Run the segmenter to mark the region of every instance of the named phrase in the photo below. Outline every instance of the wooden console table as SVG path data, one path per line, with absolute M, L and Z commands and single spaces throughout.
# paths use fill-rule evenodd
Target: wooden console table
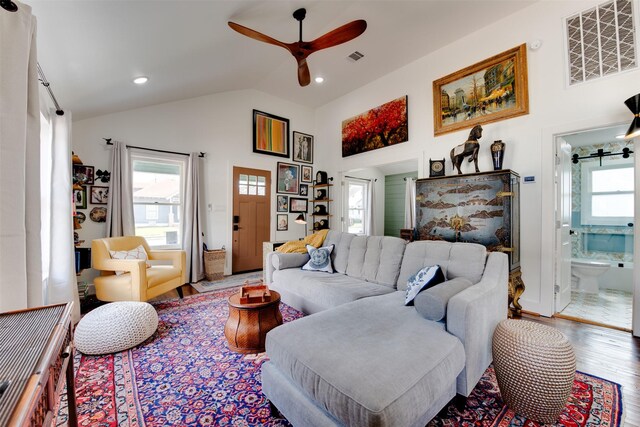
M 68 426 L 77 426 L 73 358 L 74 353 L 71 315 L 72 303 L 68 303 L 4 313 L 0 314 L 0 426 L 48 426 L 55 425 L 57 404 L 64 387 L 66 377 L 68 405 Z

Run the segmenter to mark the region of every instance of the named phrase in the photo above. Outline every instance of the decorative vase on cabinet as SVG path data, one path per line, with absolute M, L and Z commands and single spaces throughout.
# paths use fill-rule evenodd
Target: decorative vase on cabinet
M 467 242 L 483 244 L 490 251 L 500 251 L 508 254 L 510 271 L 509 280 L 509 308 L 511 316 L 519 316 L 521 311 L 519 299 L 525 288 L 520 272 L 520 249 L 519 174 L 510 170 L 488 172 L 420 179 L 416 183 L 416 227 L 419 240 L 441 240 L 453 242 Z

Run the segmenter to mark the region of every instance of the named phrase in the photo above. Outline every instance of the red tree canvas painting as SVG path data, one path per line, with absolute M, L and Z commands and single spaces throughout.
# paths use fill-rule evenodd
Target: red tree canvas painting
M 342 156 L 345 157 L 385 147 L 408 141 L 408 117 L 407 96 L 403 96 L 359 115 L 343 121 L 342 126 Z

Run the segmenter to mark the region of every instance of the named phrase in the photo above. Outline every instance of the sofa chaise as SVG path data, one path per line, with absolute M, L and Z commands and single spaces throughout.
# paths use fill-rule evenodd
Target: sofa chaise
M 475 244 L 422 241 L 408 243 L 396 237 L 360 236 L 330 231 L 323 246 L 334 245 L 332 258 L 335 274 L 307 271 L 300 268 L 309 259 L 308 255 L 273 253 L 267 259 L 266 280 L 270 287 L 280 293 L 283 302 L 310 315 L 274 329 L 267 334 L 266 349 L 269 360 L 262 367 L 263 391 L 272 404 L 295 426 L 424 426 L 457 394 L 468 396 L 491 361 L 491 337 L 498 322 L 507 317 L 507 291 L 508 267 L 506 254 L 492 252 L 488 254 L 483 246 Z M 446 318 L 441 321 L 426 320 L 413 306 L 404 306 L 404 297 L 408 279 L 424 267 L 437 264 L 441 266 L 447 279 L 466 278 L 474 284 L 450 299 L 446 305 Z

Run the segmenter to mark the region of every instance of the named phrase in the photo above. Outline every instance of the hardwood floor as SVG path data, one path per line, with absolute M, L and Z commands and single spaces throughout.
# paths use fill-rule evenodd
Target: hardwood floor
M 573 345 L 577 358 L 577 370 L 622 384 L 623 405 L 625 426 L 640 426 L 640 338 L 634 338 L 630 333 L 604 327 L 575 322 L 570 320 L 555 318 L 536 317 L 524 314 L 523 319 L 540 323 L 557 328 L 565 334 Z
M 577 358 L 577 370 L 610 380 L 622 385 L 624 416 L 625 426 L 640 427 L 640 338 L 634 338 L 630 333 L 608 328 L 581 323 L 565 319 L 540 317 L 524 314 L 523 319 L 540 323 L 557 328 L 565 334 L 573 345 Z M 155 299 L 156 301 L 177 298 L 178 292 L 174 290 Z M 199 293 L 191 286 L 186 284 L 182 288 L 185 296 Z

